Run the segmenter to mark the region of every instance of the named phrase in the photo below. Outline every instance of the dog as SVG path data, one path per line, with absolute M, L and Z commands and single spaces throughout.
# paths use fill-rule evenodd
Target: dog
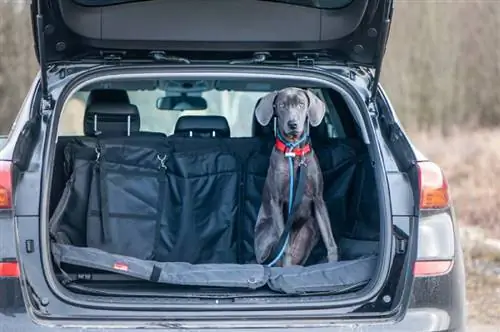
M 255 236 L 254 245 L 257 263 L 263 264 L 271 258 L 277 261 L 267 264 L 281 266 L 304 265 L 321 236 L 327 250 L 327 258 L 330 263 L 338 260 L 338 248 L 333 235 L 327 210 L 323 197 L 323 179 L 318 160 L 310 146 L 308 140 L 309 125 L 316 127 L 321 123 L 325 115 L 325 103 L 310 91 L 297 88 L 285 88 L 285 89 L 265 95 L 260 101 L 255 110 L 255 116 L 258 123 L 263 126 L 268 125 L 274 118 L 275 124 L 276 143 L 271 154 L 269 167 L 262 194 L 262 203 L 259 211 L 255 228 Z M 276 248 L 285 229 L 285 218 L 284 211 L 290 208 L 291 195 L 290 170 L 296 173 L 300 164 L 306 171 L 303 193 L 295 211 L 291 216 L 293 218 L 288 240 L 281 249 L 283 257 L 270 257 L 273 252 L 281 248 Z M 292 146 L 297 144 L 301 145 L 290 152 L 284 151 L 283 146 Z M 293 157 L 294 151 L 298 151 L 298 156 Z M 288 160 L 291 155 L 294 161 Z

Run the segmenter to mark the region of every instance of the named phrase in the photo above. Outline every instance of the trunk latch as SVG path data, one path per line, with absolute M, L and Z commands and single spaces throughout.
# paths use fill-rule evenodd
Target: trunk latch
M 297 67 L 314 67 L 317 59 L 320 57 L 319 53 L 294 53 L 295 58 L 296 56 L 297 62 Z

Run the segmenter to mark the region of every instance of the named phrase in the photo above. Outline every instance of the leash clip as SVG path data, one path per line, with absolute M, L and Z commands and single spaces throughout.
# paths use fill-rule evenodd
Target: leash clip
M 296 157 L 296 153 L 292 151 L 289 151 L 285 152 L 285 157 L 292 157 L 292 158 Z
M 307 161 L 304 155 L 302 155 L 301 159 L 300 157 L 299 167 L 302 166 L 307 167 L 308 165 Z

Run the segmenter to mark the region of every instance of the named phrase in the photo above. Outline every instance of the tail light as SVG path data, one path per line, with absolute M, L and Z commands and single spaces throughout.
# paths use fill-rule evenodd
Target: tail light
M 420 162 L 418 165 L 419 175 L 420 197 L 420 205 L 421 217 L 419 221 L 418 248 L 417 260 L 414 266 L 414 275 L 424 277 L 442 275 L 448 273 L 451 269 L 453 265 L 455 236 L 452 216 L 450 212 L 450 198 L 448 184 L 446 179 L 440 167 L 431 162 Z
M 11 211 L 13 206 L 12 201 L 12 185 L 11 166 L 11 162 L 5 161 L 0 161 L 0 213 L 4 211 Z M 9 261 L 5 262 L 0 261 L 0 278 L 5 277 L 19 277 L 19 268 L 18 263 L 14 261 Z M 0 215 L 0 222 L 10 222 L 12 219 L 10 215 L 6 218 L 2 218 L 2 215 Z
M 0 262 L 0 278 L 17 277 L 20 275 L 18 263 L 16 262 Z
M 4 161 L 0 161 L 0 211 L 4 210 L 8 210 L 12 209 L 12 185 L 11 166 L 11 162 Z

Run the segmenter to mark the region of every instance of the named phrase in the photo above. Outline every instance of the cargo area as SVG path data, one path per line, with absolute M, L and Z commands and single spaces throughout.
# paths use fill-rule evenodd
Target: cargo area
M 324 196 L 340 256 L 339 262 L 326 263 L 326 250 L 321 240 L 304 266 L 270 267 L 255 263 L 254 229 L 262 198 L 262 192 L 275 139 L 273 124 L 261 127 L 255 120 L 253 111 L 258 100 L 267 93 L 265 85 L 254 82 L 219 81 L 177 81 L 161 82 L 152 80 L 141 82 L 115 82 L 85 87 L 67 102 L 59 126 L 50 194 L 50 211 L 49 232 L 54 271 L 63 286 L 78 293 L 121 296 L 207 297 L 238 295 L 249 297 L 323 294 L 334 295 L 361 289 L 370 281 L 377 268 L 380 240 L 380 217 L 376 185 L 372 162 L 355 120 L 342 96 L 331 88 L 308 87 L 327 104 L 326 116 L 318 127 L 310 127 L 310 140 L 323 174 Z M 162 102 L 182 100 L 168 111 Z M 73 111 L 79 120 L 64 120 Z M 202 98 L 207 105 L 193 105 Z

